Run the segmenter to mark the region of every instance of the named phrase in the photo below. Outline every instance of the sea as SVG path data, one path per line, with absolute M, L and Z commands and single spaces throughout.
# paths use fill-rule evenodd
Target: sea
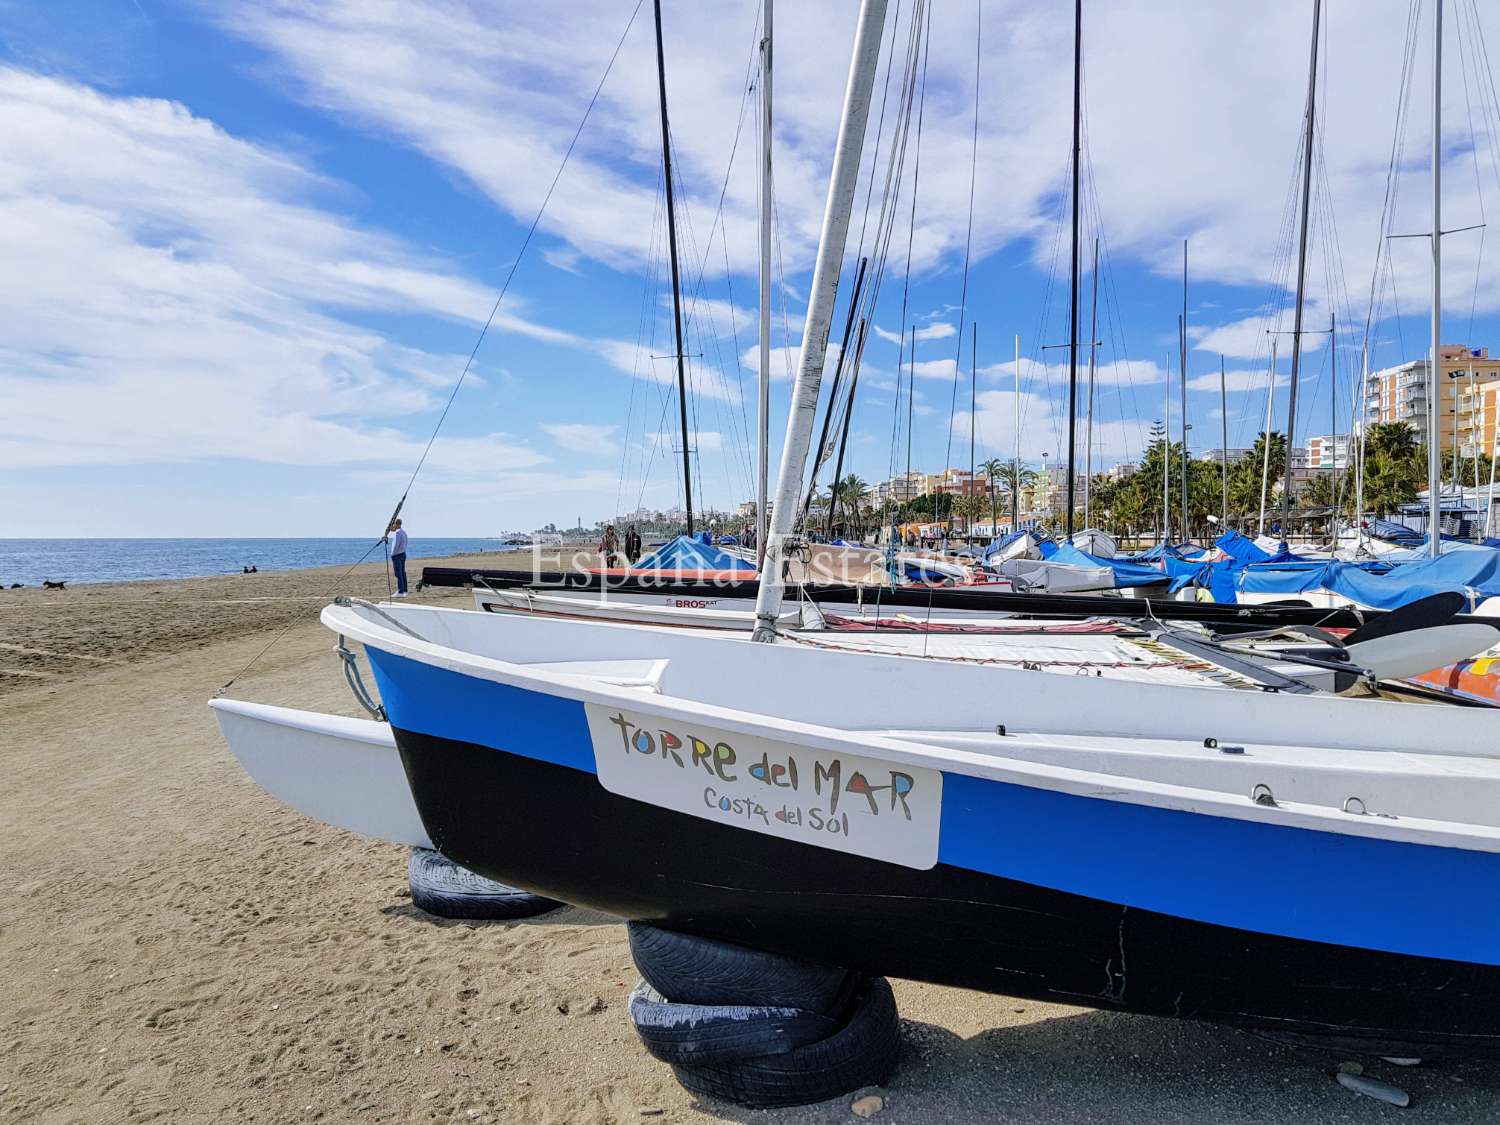
M 44 579 L 79 584 L 155 580 L 236 574 L 251 564 L 262 571 L 349 565 L 366 555 L 369 561 L 383 559 L 383 550 L 372 538 L 0 538 L 0 586 L 8 587 L 17 582 L 29 587 L 40 584 Z M 411 536 L 407 555 L 412 559 L 502 550 L 499 538 L 430 538 Z

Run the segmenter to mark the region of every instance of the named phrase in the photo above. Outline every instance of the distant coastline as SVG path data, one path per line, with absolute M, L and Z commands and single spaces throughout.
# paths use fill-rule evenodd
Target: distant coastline
M 293 570 L 354 564 L 363 555 L 366 561 L 383 561 L 383 549 L 371 538 L 321 538 L 0 538 L 0 586 L 8 587 L 18 582 L 29 588 L 45 580 L 64 581 L 71 585 L 162 580 L 239 574 L 248 565 L 260 571 Z M 412 536 L 409 553 L 413 559 L 494 552 L 506 549 L 498 537 L 426 538 Z

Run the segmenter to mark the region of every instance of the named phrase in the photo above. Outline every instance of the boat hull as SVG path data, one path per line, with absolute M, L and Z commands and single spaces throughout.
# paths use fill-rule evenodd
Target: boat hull
M 609 792 L 586 770 L 470 742 L 397 728 L 394 733 L 426 828 L 439 849 L 465 867 L 536 892 L 628 918 L 866 971 L 1029 998 L 1149 1014 L 1201 1019 L 1279 1034 L 1309 1036 L 1332 1046 L 1378 1054 L 1500 1056 L 1500 969 L 1485 964 L 1378 951 L 1206 923 L 939 862 L 922 870 L 738 829 Z M 1224 880 L 1235 882 L 1237 856 L 1224 856 Z

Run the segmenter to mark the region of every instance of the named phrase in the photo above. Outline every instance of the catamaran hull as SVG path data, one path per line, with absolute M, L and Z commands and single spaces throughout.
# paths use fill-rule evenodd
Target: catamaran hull
M 1203 1019 L 1270 1032 L 1301 1035 L 1382 1055 L 1500 1055 L 1500 966 L 1489 918 L 1500 857 L 1453 848 L 1408 845 L 1061 793 L 943 771 L 935 865 L 907 865 L 755 831 L 658 804 L 655 790 L 629 797 L 606 788 L 584 704 L 565 696 L 482 680 L 366 646 L 416 804 L 434 845 L 459 864 L 491 878 L 620 916 L 876 973 L 1108 1009 Z M 628 706 L 651 708 L 649 690 Z
M 1492 966 L 1367 950 L 1213 925 L 941 863 L 922 871 L 717 824 L 608 792 L 592 773 L 487 746 L 397 729 L 395 736 L 428 831 L 444 854 L 480 874 L 615 915 L 866 971 L 1021 997 L 1148 1014 L 1203 1019 L 1277 1034 L 1310 1036 L 1331 1046 L 1377 1054 L 1429 1057 L 1444 1053 L 1500 1057 L 1500 971 Z M 1225 889 L 1232 894 L 1240 857 L 1223 856 Z

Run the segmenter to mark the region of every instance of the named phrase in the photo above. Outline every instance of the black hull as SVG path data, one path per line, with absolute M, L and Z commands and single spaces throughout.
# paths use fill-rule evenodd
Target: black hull
M 721 825 L 611 794 L 589 773 L 477 745 L 396 730 L 396 738 L 425 827 L 442 853 L 483 875 L 616 915 L 870 972 L 1103 1009 L 1208 1020 L 1380 1055 L 1500 1057 L 1500 968 L 1381 952 L 1268 935 L 1169 916 L 945 865 L 920 871 Z M 1224 878 L 1234 880 L 1233 856 L 1225 858 Z

